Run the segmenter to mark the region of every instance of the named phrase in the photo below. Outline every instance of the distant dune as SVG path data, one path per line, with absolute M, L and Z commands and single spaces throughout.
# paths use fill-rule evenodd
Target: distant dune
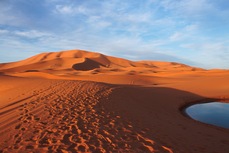
M 3 64 L 0 65 L 0 72 L 3 74 L 25 77 L 40 77 L 56 79 L 72 79 L 83 80 L 87 79 L 95 81 L 113 83 L 117 83 L 138 84 L 139 80 L 143 77 L 143 82 L 148 82 L 153 74 L 154 76 L 158 76 L 157 72 L 158 73 L 170 73 L 174 74 L 181 73 L 188 73 L 194 71 L 198 71 L 202 72 L 205 71 L 204 69 L 192 67 L 183 64 L 172 62 L 150 61 L 132 61 L 120 58 L 108 56 L 102 54 L 79 50 L 72 50 L 68 51 L 43 53 L 21 61 Z M 109 76 L 104 79 L 104 74 Z M 127 82 L 122 80 L 130 80 Z M 116 79 L 113 80 L 114 75 Z M 110 76 L 112 79 L 109 79 Z M 127 77 L 126 79 L 123 77 Z
M 116 68 L 117 69 L 128 68 L 132 69 L 136 68 L 141 68 L 153 70 L 158 71 L 163 71 L 167 70 L 172 71 L 178 71 L 199 70 L 203 70 L 199 68 L 194 68 L 183 64 L 171 62 L 146 61 L 135 62 L 120 58 L 108 56 L 102 54 L 79 50 L 70 50 L 72 51 L 53 52 L 47 53 L 43 53 L 21 61 L 9 63 L 4 64 L 0 65 L 0 70 L 8 72 L 15 72 L 38 71 L 49 71 L 47 72 L 58 70 L 75 71 L 73 70 L 86 71 L 92 70 L 98 68 L 111 70 Z
M 215 99 L 220 100 L 229 101 L 229 70 L 206 70 L 201 68 L 193 67 L 179 63 L 158 61 L 132 61 L 116 57 L 108 56 L 102 54 L 79 50 L 72 50 L 68 51 L 43 53 L 21 61 L 9 63 L 0 63 L 0 133 L 1 137 L 0 142 L 0 152 L 112 152 L 130 152 L 195 153 L 212 152 L 225 153 L 229 152 L 229 130 L 209 125 L 195 121 L 183 115 L 182 110 L 185 106 L 199 102 L 204 102 Z

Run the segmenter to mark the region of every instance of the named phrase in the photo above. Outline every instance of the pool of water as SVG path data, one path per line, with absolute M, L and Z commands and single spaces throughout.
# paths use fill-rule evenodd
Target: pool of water
M 211 102 L 209 103 L 195 104 L 190 106 L 185 109 L 185 112 L 192 118 L 201 122 L 221 127 L 228 128 L 229 130 L 229 103 L 215 102 Z

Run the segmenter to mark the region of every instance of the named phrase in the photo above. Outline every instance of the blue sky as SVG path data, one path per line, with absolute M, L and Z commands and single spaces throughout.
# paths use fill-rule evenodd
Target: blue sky
M 121 57 L 133 60 L 154 60 L 173 61 L 206 68 L 229 68 L 229 4 L 228 0 L 135 0 L 41 0 L 37 1 L 33 0 L 0 0 L 0 63 L 14 61 L 23 59 L 42 52 L 75 49 L 81 49 L 100 52 L 109 55 Z

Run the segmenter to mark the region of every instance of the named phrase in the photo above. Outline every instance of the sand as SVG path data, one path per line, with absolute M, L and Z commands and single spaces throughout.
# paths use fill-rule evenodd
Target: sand
M 182 110 L 186 106 L 199 102 L 204 102 L 216 99 L 220 99 L 229 102 L 229 70 L 207 70 L 172 62 L 148 61 L 133 61 L 80 50 L 72 50 L 57 52 L 40 54 L 25 60 L 11 63 L 6 63 L 0 64 L 0 152 L 122 152 L 132 152 L 199 153 L 207 152 L 210 153 L 225 153 L 229 152 L 229 130 L 195 121 L 185 115 Z

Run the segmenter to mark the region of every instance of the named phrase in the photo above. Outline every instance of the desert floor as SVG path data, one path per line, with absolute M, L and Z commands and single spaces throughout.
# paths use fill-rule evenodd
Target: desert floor
M 77 75 L 67 70 L 52 71 L 25 71 L 28 67 L 20 66 L 24 64 L 5 66 L 0 76 L 0 152 L 129 152 L 196 153 L 229 153 L 229 129 L 226 129 L 194 121 L 183 113 L 183 108 L 191 104 L 202 102 L 207 102 L 216 99 L 220 99 L 228 103 L 229 95 L 229 71 L 225 70 L 185 70 L 181 70 L 175 71 L 175 67 L 172 71 L 162 70 L 169 66 L 159 62 L 160 70 L 152 72 L 150 68 L 141 68 L 141 66 L 97 69 L 86 66 L 87 70 L 77 71 Z M 90 60 L 89 64 L 95 65 Z

